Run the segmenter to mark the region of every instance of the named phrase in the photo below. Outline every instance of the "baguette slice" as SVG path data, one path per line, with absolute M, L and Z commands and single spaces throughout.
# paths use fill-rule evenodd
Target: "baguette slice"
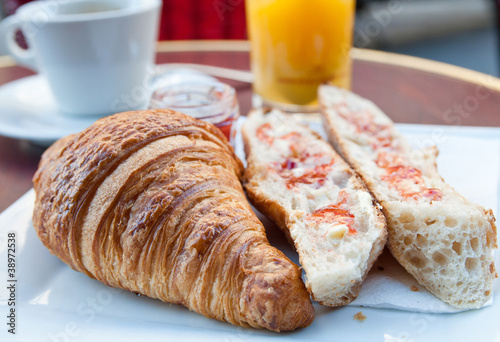
M 335 306 L 347 304 L 359 294 L 361 283 L 385 245 L 387 234 L 385 220 L 379 207 L 360 179 L 349 166 L 329 145 L 316 134 L 290 117 L 276 110 L 266 114 L 259 110 L 253 110 L 243 128 L 243 136 L 248 165 L 244 175 L 244 185 L 251 202 L 283 230 L 298 252 L 301 265 L 305 272 L 305 283 L 314 300 L 324 305 Z
M 318 90 L 325 129 L 331 142 L 364 180 L 370 190 L 382 206 L 388 225 L 388 246 L 394 256 L 408 272 L 414 276 L 418 282 L 439 298 L 457 308 L 466 309 L 482 307 L 492 294 L 493 281 L 496 276 L 493 251 L 497 246 L 497 234 L 493 213 L 467 200 L 444 181 L 437 171 L 436 159 L 438 152 L 436 147 L 421 150 L 413 150 L 405 139 L 396 129 L 392 121 L 373 103 L 350 92 L 331 86 L 324 85 Z

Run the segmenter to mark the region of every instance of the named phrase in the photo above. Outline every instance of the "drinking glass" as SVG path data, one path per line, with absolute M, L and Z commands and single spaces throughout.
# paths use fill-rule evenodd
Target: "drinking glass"
M 253 91 L 256 95 L 254 104 L 264 104 L 294 112 L 313 111 L 317 110 L 317 87 L 323 83 L 329 83 L 345 88 L 351 88 L 351 60 L 349 54 L 352 42 L 355 0 L 246 0 L 247 22 L 251 48 L 251 68 L 254 75 Z

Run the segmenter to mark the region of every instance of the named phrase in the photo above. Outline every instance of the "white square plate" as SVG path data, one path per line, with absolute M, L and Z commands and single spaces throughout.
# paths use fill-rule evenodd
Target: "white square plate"
M 324 341 L 491 341 L 500 342 L 500 329 L 497 322 L 500 316 L 499 281 L 495 283 L 494 295 L 496 300 L 493 305 L 477 310 L 451 314 L 440 314 L 376 308 L 350 306 L 334 309 L 315 304 L 316 318 L 310 327 L 289 333 L 277 333 L 236 327 L 229 324 L 208 319 L 183 307 L 165 303 L 122 290 L 113 289 L 70 269 L 57 258 L 51 255 L 38 239 L 31 225 L 34 192 L 30 191 L 0 215 L 0 314 L 3 318 L 0 327 L 0 341 L 179 341 L 265 341 L 269 340 Z M 500 162 L 500 128 L 481 128 L 398 125 L 401 131 L 416 145 L 427 143 L 438 132 L 444 132 L 445 139 L 437 141 L 441 151 L 439 163 L 442 176 L 462 193 L 482 205 L 492 207 L 498 215 L 498 173 Z M 8 232 L 15 232 L 17 241 L 16 256 L 16 335 L 8 333 L 7 316 L 9 312 L 7 284 L 7 236 Z M 278 245 L 293 259 L 298 259 L 283 242 L 283 237 L 273 224 L 264 219 L 271 243 Z M 487 158 L 476 149 L 481 146 L 494 153 Z M 360 310 L 367 318 L 363 322 L 352 318 Z M 496 179 L 487 179 L 490 169 L 496 169 Z M 471 143 L 476 147 L 474 151 L 465 151 Z

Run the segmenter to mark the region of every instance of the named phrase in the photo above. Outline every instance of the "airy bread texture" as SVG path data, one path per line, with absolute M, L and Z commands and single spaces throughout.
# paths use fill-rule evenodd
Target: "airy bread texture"
M 467 200 L 446 183 L 438 173 L 436 163 L 437 149 L 433 147 L 421 151 L 412 149 L 387 116 L 371 102 L 348 91 L 325 85 L 320 87 L 319 94 L 325 129 L 332 143 L 336 148 L 362 177 L 370 190 L 381 204 L 388 223 L 388 246 L 395 257 L 416 280 L 439 298 L 455 307 L 463 309 L 482 307 L 492 294 L 493 281 L 496 276 L 493 251 L 497 246 L 497 234 L 493 213 Z
M 225 321 L 236 325 L 282 331 L 308 326 L 314 318 L 314 310 L 308 293 L 302 281 L 299 268 L 268 242 L 264 230 L 247 201 L 239 180 L 244 169 L 222 133 L 212 125 L 170 110 L 155 110 L 120 113 L 100 120 L 82 132 L 59 140 L 45 152 L 34 178 L 36 197 L 33 224 L 40 239 L 49 250 L 74 269 L 111 286 L 125 289 L 164 301 L 183 305 L 207 317 Z
M 254 110 L 250 114 L 242 130 L 248 164 L 244 177 L 244 187 L 251 202 L 281 228 L 295 246 L 305 273 L 306 286 L 315 300 L 324 305 L 337 306 L 349 303 L 358 295 L 361 283 L 385 245 L 387 234 L 385 220 L 377 204 L 362 182 L 349 166 L 331 147 L 316 134 L 293 119 L 276 110 L 266 113 L 261 110 Z

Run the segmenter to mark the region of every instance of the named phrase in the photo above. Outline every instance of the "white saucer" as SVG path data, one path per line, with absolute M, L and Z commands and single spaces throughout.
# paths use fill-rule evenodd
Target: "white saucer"
M 46 79 L 39 75 L 32 75 L 0 86 L 0 135 L 18 139 L 24 139 L 43 146 L 48 146 L 61 137 L 79 132 L 94 123 L 101 116 L 71 116 L 61 113 L 56 104 Z M 151 81 L 151 88 L 189 81 L 191 82 L 203 79 L 216 80 L 212 77 L 199 71 L 183 68 L 167 68 L 168 64 L 163 66 L 162 72 L 157 73 Z
M 56 140 L 66 135 L 78 132 L 89 126 L 99 118 L 94 116 L 88 117 L 81 116 L 81 117 L 70 116 L 62 114 L 55 103 L 52 93 L 45 79 L 38 75 L 33 75 L 6 84 L 0 87 L 0 134 L 9 137 L 28 140 L 44 146 L 48 146 Z

